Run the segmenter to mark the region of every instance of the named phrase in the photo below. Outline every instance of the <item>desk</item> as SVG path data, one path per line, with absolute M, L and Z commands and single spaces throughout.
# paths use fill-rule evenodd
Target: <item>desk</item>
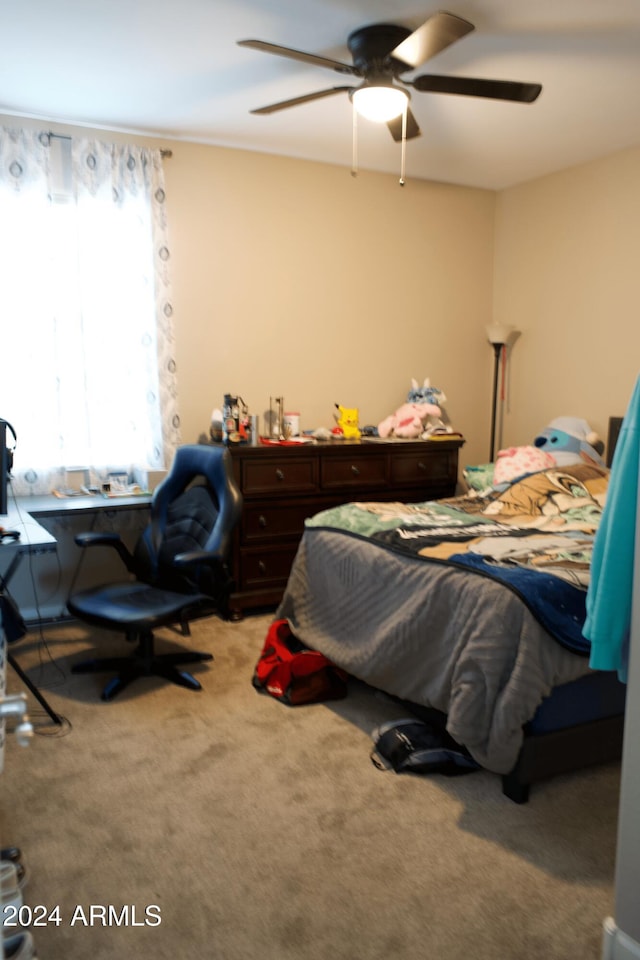
M 7 530 L 19 532 L 20 536 L 19 540 L 5 539 L 0 542 L 0 590 L 10 581 L 22 557 L 28 553 L 35 554 L 56 552 L 56 538 L 28 513 L 19 513 L 15 511 L 9 513 L 7 517 L 1 517 L 1 526 Z M 3 560 L 9 560 L 9 565 L 4 567 Z
M 16 498 L 14 511 L 27 526 L 32 520 L 53 537 L 57 545 L 56 553 L 40 558 L 32 571 L 27 563 L 18 571 L 12 584 L 11 591 L 28 625 L 58 622 L 68 618 L 66 603 L 70 590 L 86 589 L 100 582 L 122 579 L 123 569 L 120 560 L 108 551 L 80 551 L 75 542 L 75 536 L 86 531 L 111 531 L 119 533 L 127 546 L 132 548 L 148 521 L 151 496 L 128 496 L 108 498 L 99 495 L 62 498 L 51 495 Z M 11 524 L 3 520 L 3 525 L 9 529 Z
M 0 544 L 0 597 L 8 596 L 8 584 L 13 577 L 22 558 L 27 554 L 51 553 L 56 551 L 56 540 L 48 531 L 29 515 L 21 516 L 14 512 L 2 519 L 2 526 L 8 530 L 17 530 L 20 534 L 20 540 L 3 540 Z M 60 722 L 38 692 L 33 686 L 8 652 L 4 620 L 0 613 L 0 700 L 4 698 L 6 690 L 6 665 L 8 661 L 55 721 Z M 0 772 L 3 766 L 5 734 L 5 721 L 0 718 Z
M 27 497 L 18 497 L 15 502 L 16 506 L 15 511 L 19 516 L 44 517 L 75 514 L 90 513 L 98 510 L 117 511 L 135 508 L 148 508 L 152 498 L 152 494 L 142 494 L 117 496 L 87 495 L 68 497 L 59 497 L 52 494 Z M 11 528 L 8 522 L 3 521 L 2 525 L 9 529 Z

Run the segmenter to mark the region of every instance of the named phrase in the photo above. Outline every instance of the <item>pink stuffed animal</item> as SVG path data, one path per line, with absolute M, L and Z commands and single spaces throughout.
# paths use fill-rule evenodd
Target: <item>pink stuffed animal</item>
M 415 438 L 420 436 L 424 429 L 424 421 L 431 417 L 441 418 L 441 409 L 438 405 L 431 403 L 405 403 L 378 425 L 378 433 L 381 438 L 387 438 L 391 436 L 406 438 Z

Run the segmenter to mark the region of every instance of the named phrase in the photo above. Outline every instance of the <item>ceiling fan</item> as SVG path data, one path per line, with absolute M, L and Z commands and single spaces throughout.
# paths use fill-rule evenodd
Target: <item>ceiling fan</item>
M 362 81 L 356 86 L 341 85 L 299 96 L 252 110 L 253 114 L 264 115 L 340 93 L 348 93 L 356 111 L 369 118 L 386 122 L 394 140 L 399 141 L 420 136 L 420 129 L 408 105 L 410 94 L 406 88 L 410 87 L 419 92 L 445 93 L 526 103 L 533 102 L 543 89 L 540 84 L 428 74 L 406 79 L 401 75 L 416 68 L 475 29 L 473 24 L 450 13 L 438 11 L 413 32 L 402 26 L 383 23 L 361 27 L 348 35 L 347 45 L 353 60 L 351 64 L 255 39 L 237 41 L 241 46 L 331 69 L 339 73 L 354 76 Z M 386 110 L 379 109 L 377 116 L 373 116 L 374 107 L 368 108 L 365 102 L 367 98 L 394 101 Z

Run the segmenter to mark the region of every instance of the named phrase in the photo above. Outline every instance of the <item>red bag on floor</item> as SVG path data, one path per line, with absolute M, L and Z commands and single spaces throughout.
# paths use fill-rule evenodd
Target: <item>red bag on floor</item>
M 289 705 L 294 705 L 343 698 L 347 692 L 347 673 L 333 664 L 321 653 L 308 649 L 292 634 L 288 621 L 283 619 L 274 621 L 270 627 L 252 679 L 254 687 Z

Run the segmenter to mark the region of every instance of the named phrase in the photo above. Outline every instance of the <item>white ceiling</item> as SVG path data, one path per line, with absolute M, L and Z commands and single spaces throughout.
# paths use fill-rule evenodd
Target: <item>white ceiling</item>
M 2 43 L 0 62 L 0 113 L 137 132 L 351 166 L 352 114 L 346 93 L 265 116 L 250 115 L 250 109 L 354 80 L 333 71 L 237 46 L 238 39 L 260 39 L 351 63 L 345 40 L 352 30 L 374 22 L 391 22 L 414 29 L 441 8 L 473 22 L 476 29 L 407 77 L 424 72 L 541 83 L 544 91 L 533 105 L 413 92 L 411 104 L 423 136 L 407 143 L 407 176 L 496 189 L 500 189 L 640 142 L 640 0 L 442 0 L 288 0 L 0 0 Z M 400 174 L 400 145 L 392 141 L 386 127 L 359 121 L 359 168 Z

